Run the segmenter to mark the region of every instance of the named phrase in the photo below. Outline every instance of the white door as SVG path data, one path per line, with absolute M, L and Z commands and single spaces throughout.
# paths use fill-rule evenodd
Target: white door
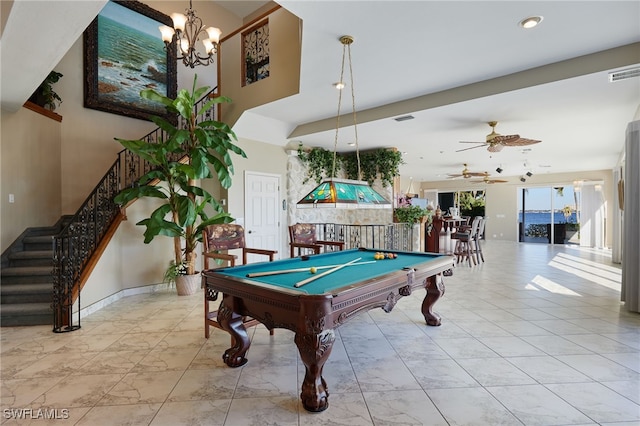
M 265 249 L 280 250 L 280 226 L 279 222 L 280 214 L 279 206 L 280 202 L 280 175 L 245 171 L 245 209 L 244 220 L 245 235 L 247 247 Z M 268 260 L 265 256 L 249 255 L 247 260 L 248 264 Z M 279 253 L 275 258 L 280 258 Z

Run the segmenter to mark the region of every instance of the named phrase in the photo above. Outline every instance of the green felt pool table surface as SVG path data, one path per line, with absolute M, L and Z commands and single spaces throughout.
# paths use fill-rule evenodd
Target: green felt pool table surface
M 327 253 L 300 258 L 285 259 L 272 262 L 257 263 L 231 268 L 217 269 L 216 273 L 275 287 L 305 294 L 325 294 L 335 292 L 349 286 L 407 268 L 420 268 L 420 265 L 442 258 L 442 255 L 432 253 L 389 251 L 398 255 L 395 259 L 374 260 L 374 256 L 377 250 L 363 249 L 352 249 L 348 250 Z M 331 268 L 319 269 L 314 275 L 310 271 L 310 267 L 321 268 L 328 265 L 341 265 L 359 258 L 355 265 L 350 265 L 296 288 L 295 284 L 305 279 L 320 275 Z M 248 274 L 264 272 L 286 270 L 304 268 L 304 271 L 257 277 L 247 277 Z

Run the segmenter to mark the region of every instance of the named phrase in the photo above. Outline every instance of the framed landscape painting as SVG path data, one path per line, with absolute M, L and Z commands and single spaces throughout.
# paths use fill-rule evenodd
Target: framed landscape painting
M 163 25 L 172 26 L 171 18 L 137 1 L 113 1 L 108 2 L 84 33 L 85 82 L 84 95 L 84 107 L 141 119 L 148 119 L 153 115 L 166 117 L 167 113 L 163 105 L 140 98 L 140 90 L 151 88 L 166 96 L 174 98 L 177 90 L 175 41 L 166 50 L 158 26 Z

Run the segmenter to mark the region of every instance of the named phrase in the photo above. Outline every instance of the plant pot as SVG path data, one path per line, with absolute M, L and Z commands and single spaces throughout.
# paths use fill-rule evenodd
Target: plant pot
M 177 292 L 179 296 L 191 295 L 195 293 L 200 287 L 202 278 L 200 273 L 189 275 L 183 275 L 177 276 L 175 280 Z

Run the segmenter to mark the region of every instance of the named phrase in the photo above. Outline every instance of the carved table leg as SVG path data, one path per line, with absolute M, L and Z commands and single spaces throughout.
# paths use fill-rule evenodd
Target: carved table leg
M 439 315 L 432 310 L 433 306 L 445 292 L 444 281 L 443 283 L 442 275 L 439 274 L 426 279 L 426 289 L 427 293 L 422 304 L 422 312 L 427 324 L 431 326 L 437 326 L 441 325 L 441 319 Z
M 329 394 L 326 382 L 322 376 L 323 367 L 331 352 L 335 337 L 333 330 L 325 330 L 318 334 L 307 334 L 299 332 L 295 334 L 295 341 L 306 370 L 304 379 L 302 385 L 301 397 L 302 403 L 305 409 L 312 412 L 321 412 L 328 408 L 328 398 Z
M 228 297 L 225 295 L 218 310 L 217 319 L 223 329 L 229 333 L 233 339 L 233 346 L 225 351 L 223 355 L 223 360 L 228 366 L 233 368 L 242 366 L 248 362 L 245 355 L 250 345 L 250 341 L 243 323 L 243 317 L 235 313 L 225 302 L 229 301 Z

